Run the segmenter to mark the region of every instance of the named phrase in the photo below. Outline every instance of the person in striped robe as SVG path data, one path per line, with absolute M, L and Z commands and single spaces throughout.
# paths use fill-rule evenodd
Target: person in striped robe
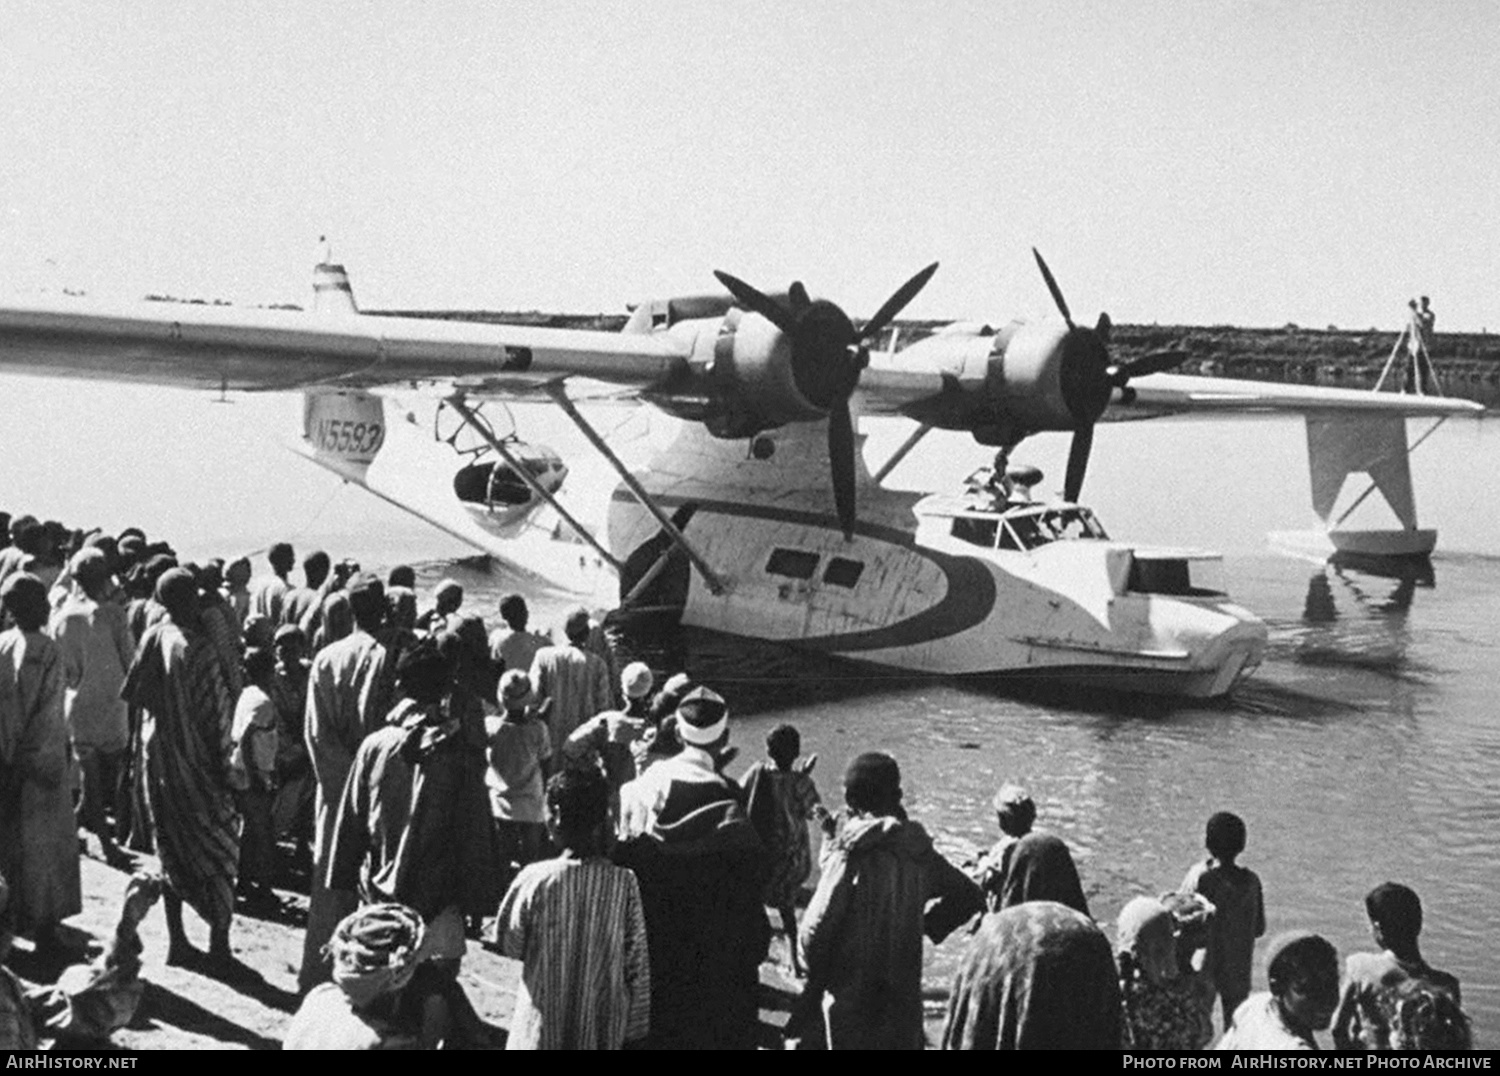
M 218 651 L 198 621 L 198 587 L 191 572 L 177 567 L 160 576 L 154 595 L 167 617 L 145 631 L 121 695 L 143 712 L 141 737 L 150 815 L 166 883 L 163 897 L 169 933 L 168 964 L 184 964 L 195 955 L 183 931 L 182 906 L 185 901 L 210 925 L 210 960 L 221 967 L 232 961 L 229 940 L 239 855 L 241 821 L 231 787 L 232 730 L 235 699 Z
M 496 926 L 499 952 L 524 963 L 506 1049 L 616 1049 L 645 1040 L 650 1026 L 651 977 L 645 919 L 635 873 L 605 858 L 612 789 L 598 769 L 574 769 L 553 775 L 546 788 L 549 833 L 563 851 L 559 857 L 531 864 L 521 871 L 500 905 Z

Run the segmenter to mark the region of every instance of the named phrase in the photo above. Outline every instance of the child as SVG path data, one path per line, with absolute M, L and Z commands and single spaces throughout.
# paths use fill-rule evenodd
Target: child
M 788 942 L 794 975 L 804 976 L 796 939 L 795 897 L 812 870 L 807 822 L 817 821 L 828 836 L 832 836 L 832 818 L 823 806 L 810 773 L 817 762 L 814 754 L 799 765 L 800 733 L 792 725 L 781 724 L 766 735 L 767 753 L 771 764 L 756 762 L 740 781 L 746 791 L 749 816 L 767 850 L 771 866 L 763 894 L 764 903 L 778 911 Z
M 985 894 L 987 911 L 998 911 L 1004 906 L 1001 901 L 1008 871 L 1010 855 L 1016 843 L 1030 833 L 1036 817 L 1036 804 L 1025 789 L 1013 783 L 1005 783 L 996 794 L 992 802 L 1002 837 L 989 851 L 981 856 L 974 871 L 975 879 Z
M 937 942 L 984 907 L 978 886 L 936 851 L 921 825 L 908 821 L 903 808 L 899 766 L 889 755 L 870 753 L 858 756 L 847 768 L 844 781 L 847 822 L 821 855 L 821 877 L 804 919 L 801 938 L 809 979 L 804 998 L 824 990 L 823 1013 L 829 1049 L 921 1049 L 924 1042 L 922 987 L 923 934 Z
M 498 695 L 504 714 L 499 718 L 486 719 L 488 769 L 486 780 L 502 863 L 513 863 L 515 870 L 541 857 L 545 832 L 543 784 L 550 770 L 551 742 L 548 726 L 536 717 L 528 705 L 533 695 L 529 675 L 523 670 L 507 670 L 501 677 Z
M 1407 886 L 1388 882 L 1374 888 L 1364 899 L 1373 938 L 1383 951 L 1376 953 L 1353 953 L 1347 959 L 1340 1000 L 1332 1027 L 1335 1048 L 1379 1050 L 1393 1049 L 1393 1037 L 1401 1032 L 1397 1018 L 1401 1002 L 1420 983 L 1432 996 L 1436 1012 L 1436 994 L 1446 995 L 1451 1011 L 1459 1011 L 1461 996 L 1458 979 L 1427 964 L 1421 953 L 1418 940 L 1424 918 L 1419 896 Z M 1453 1023 L 1458 1027 L 1462 1014 Z
M 1180 888 L 1183 893 L 1199 893 L 1215 907 L 1209 956 L 1213 984 L 1221 1003 L 1224 1023 L 1228 1026 L 1241 1002 L 1249 995 L 1255 939 L 1265 934 L 1266 926 L 1261 881 L 1254 872 L 1235 863 L 1246 844 L 1246 826 L 1242 819 L 1230 812 L 1215 813 L 1206 824 L 1205 843 L 1209 856 L 1189 870 Z
M 1267 948 L 1268 991 L 1250 996 L 1225 1020 L 1228 1029 L 1214 1049 L 1218 1050 L 1253 1051 L 1318 1050 L 1313 1032 L 1327 1026 L 1339 997 L 1339 971 L 1336 949 L 1323 937 L 1302 930 L 1279 935 Z
M 279 905 L 270 887 L 275 855 L 273 808 L 278 784 L 277 765 L 279 742 L 276 707 L 271 695 L 276 669 L 275 657 L 269 649 L 251 648 L 244 657 L 246 684 L 237 700 L 232 729 L 231 783 L 244 824 L 239 857 L 239 890 L 250 905 L 267 908 Z
M 522 870 L 502 901 L 497 920 L 497 941 L 502 954 L 524 962 L 507 1044 L 507 1049 L 614 1049 L 645 1039 L 650 1023 L 650 968 L 643 908 L 635 874 L 605 859 L 609 825 L 610 785 L 599 770 L 566 770 L 551 778 L 546 787 L 547 827 L 553 842 L 564 850 L 557 858 L 531 864 Z

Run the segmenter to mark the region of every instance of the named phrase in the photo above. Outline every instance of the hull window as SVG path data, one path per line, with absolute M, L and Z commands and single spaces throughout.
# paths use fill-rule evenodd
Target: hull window
M 824 573 L 823 578 L 824 583 L 852 589 L 857 583 L 864 569 L 864 562 L 838 557 L 832 557 Z
M 1177 559 L 1138 559 L 1133 560 L 1129 577 L 1128 590 L 1135 593 L 1188 597 L 1223 597 L 1225 592 L 1219 581 L 1211 578 L 1196 580 L 1191 577 L 1189 561 Z M 1206 574 L 1212 575 L 1213 563 L 1206 563 L 1195 566 Z
M 798 550 L 778 548 L 772 552 L 765 569 L 768 573 L 804 580 L 811 579 L 815 572 L 820 559 L 819 554 Z

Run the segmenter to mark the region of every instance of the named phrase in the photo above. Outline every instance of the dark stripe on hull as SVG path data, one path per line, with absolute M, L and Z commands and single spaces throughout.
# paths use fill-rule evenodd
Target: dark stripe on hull
M 889 625 L 867 630 L 781 640 L 801 647 L 826 652 L 848 653 L 914 646 L 958 634 L 984 622 L 994 610 L 997 591 L 989 565 L 977 558 L 956 556 L 917 546 L 914 534 L 883 525 L 859 521 L 855 533 L 906 549 L 936 565 L 944 573 L 946 588 L 943 599 L 915 615 Z M 832 517 L 818 512 L 687 497 L 657 496 L 657 503 L 671 510 L 689 502 L 703 511 L 730 516 L 814 526 L 836 533 L 838 528 Z M 617 489 L 613 499 L 636 505 L 637 501 L 628 491 Z

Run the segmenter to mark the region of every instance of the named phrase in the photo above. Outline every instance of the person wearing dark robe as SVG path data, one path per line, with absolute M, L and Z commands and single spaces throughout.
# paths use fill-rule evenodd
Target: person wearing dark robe
M 331 572 L 331 561 L 327 553 L 321 550 L 317 550 L 303 557 L 302 567 L 304 578 L 304 586 L 291 588 L 284 598 L 281 623 L 285 625 L 302 625 L 304 619 L 321 600 Z
M 401 699 L 390 712 L 385 726 L 365 738 L 354 757 L 337 811 L 326 880 L 330 892 L 357 892 L 362 903 L 396 902 L 409 906 L 422 915 L 436 972 L 451 977 L 455 1005 L 462 994 L 457 985 L 458 965 L 465 953 L 465 918 L 493 913 L 502 894 L 500 869 L 492 837 L 482 776 L 483 752 L 465 735 L 464 718 L 448 705 L 453 671 L 432 642 L 408 649 L 397 676 Z
M 0 870 L 12 884 L 10 916 L 18 932 L 30 935 L 41 949 L 55 948 L 59 923 L 82 909 L 78 837 L 69 782 L 72 748 L 64 710 L 65 680 L 63 656 L 54 641 L 44 633 L 49 611 L 47 588 L 37 577 L 21 571 L 10 576 L 0 588 L 0 602 L 15 626 L 0 634 Z
M 162 575 L 154 592 L 167 617 L 145 633 L 123 687 L 123 696 L 142 711 L 142 749 L 152 827 L 167 886 L 163 898 L 169 933 L 168 964 L 182 964 L 194 955 L 183 929 L 182 905 L 188 903 L 210 926 L 210 960 L 222 967 L 232 960 L 229 941 L 238 864 L 241 821 L 232 788 L 233 720 L 236 699 L 217 650 L 198 622 L 198 587 L 191 573 L 177 567 Z
M 1109 941 L 1090 918 L 1060 903 L 1045 900 L 1026 902 L 986 915 L 963 957 L 953 983 L 940 1045 L 946 1050 L 1120 1049 L 1122 1009 L 1114 959 Z
M 898 763 L 887 754 L 865 753 L 852 760 L 843 780 L 848 816 L 838 833 L 825 843 L 819 882 L 805 914 L 801 935 L 808 976 L 808 995 L 822 994 L 825 1030 L 829 1049 L 916 1050 L 925 1047 L 921 981 L 924 934 L 936 943 L 983 909 L 983 896 L 975 884 L 935 850 L 924 828 L 905 816 Z
M 200 590 L 199 609 L 199 621 L 219 654 L 220 662 L 228 677 L 231 691 L 237 698 L 245 683 L 241 666 L 244 647 L 242 632 L 232 608 L 222 594 L 222 572 L 215 564 L 211 563 L 194 572 Z
M 1077 870 L 1067 846 L 1061 839 L 1048 834 L 1030 833 L 1016 841 L 1008 851 L 997 907 L 1004 909 L 1028 901 L 1054 901 L 1065 905 L 1086 916 L 1089 910 Z
M 683 750 L 625 787 L 621 794 L 635 803 L 633 838 L 616 847 L 616 862 L 633 870 L 639 883 L 647 927 L 651 974 L 651 1030 L 647 1045 L 659 1049 L 750 1049 L 756 1044 L 758 969 L 769 948 L 770 928 L 760 899 L 769 865 L 766 853 L 742 806 L 739 787 L 719 772 L 730 757 L 728 710 L 723 698 L 701 687 L 686 696 L 676 712 Z
M 314 785 L 304 730 L 309 679 L 309 663 L 306 658 L 306 637 L 299 627 L 284 624 L 275 635 L 276 664 L 270 691 L 277 718 L 277 791 L 272 811 L 273 834 L 277 840 L 289 834 L 295 838 L 301 858 L 309 858 L 311 845 Z
M 970 867 L 971 875 L 985 893 L 987 911 L 998 911 L 1011 851 L 1018 840 L 1030 833 L 1036 817 L 1035 803 L 1029 793 L 1021 786 L 1008 781 L 1000 787 L 992 801 L 1001 838 Z
M 434 606 L 420 615 L 417 622 L 417 629 L 425 634 L 437 635 L 457 626 L 458 611 L 462 604 L 464 595 L 463 587 L 453 579 L 443 579 L 434 590 Z

